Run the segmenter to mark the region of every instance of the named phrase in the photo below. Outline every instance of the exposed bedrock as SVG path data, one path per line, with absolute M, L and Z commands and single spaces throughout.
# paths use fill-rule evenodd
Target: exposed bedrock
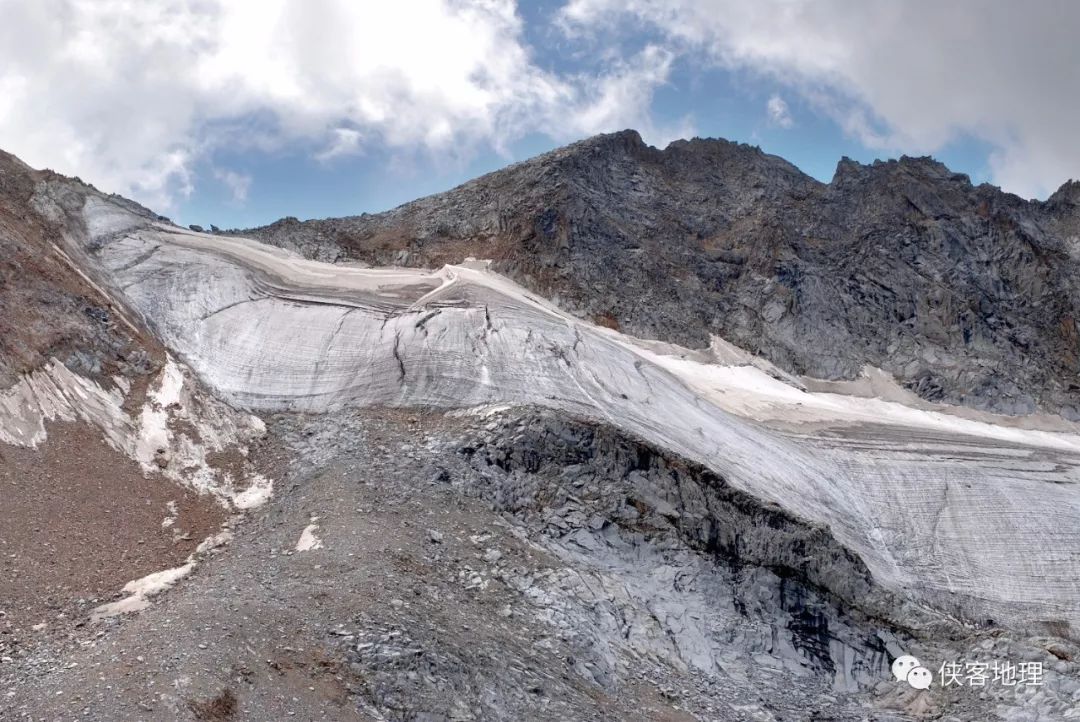
M 1064 719 L 1080 689 L 1076 674 L 1077 646 L 1050 639 L 1019 640 L 1000 630 L 953 639 L 935 634 L 911 637 L 881 620 L 873 619 L 786 568 L 789 558 L 770 568 L 710 547 L 694 535 L 703 523 L 724 527 L 778 523 L 772 511 L 743 513 L 714 474 L 610 426 L 537 406 L 453 411 L 373 408 L 315 415 L 275 415 L 268 420 L 270 435 L 297 459 L 292 478 L 300 514 L 289 525 L 288 548 L 317 510 L 324 549 L 307 562 L 355 550 L 357 536 L 379 540 L 371 554 L 395 573 L 357 573 L 352 553 L 334 572 L 333 588 L 350 592 L 349 614 L 329 625 L 330 646 L 349 661 L 365 700 L 389 719 L 444 719 L 433 711 L 481 719 L 669 719 L 674 706 L 698 719 L 739 721 L 756 719 L 911 720 L 948 712 L 956 719 L 1032 719 L 1032 708 L 1049 720 Z M 1040 660 L 1047 670 L 1044 686 L 918 691 L 896 682 L 877 659 L 890 660 L 903 650 L 934 666 L 951 659 Z M 765 558 L 780 547 L 752 541 L 763 534 L 750 528 L 734 530 L 744 552 Z M 641 703 L 642 688 L 658 691 L 668 712 Z M 410 510 L 386 523 L 396 499 L 408 499 Z M 365 504 L 349 502 L 351 487 L 364 491 Z M 797 539 L 799 520 L 779 524 Z M 381 592 L 382 604 L 355 602 Z M 402 535 L 417 539 L 411 552 Z
M 667 638 L 645 641 L 636 639 L 633 623 L 623 629 L 630 646 L 667 651 L 674 661 L 710 674 L 744 667 L 757 654 L 796 672 L 814 672 L 842 690 L 877 684 L 888 675 L 887 643 L 909 635 L 879 616 L 895 617 L 904 605 L 876 586 L 865 565 L 821 527 L 812 525 L 730 486 L 722 476 L 698 464 L 682 460 L 603 424 L 566 418 L 546 409 L 500 413 L 458 451 L 480 475 L 466 477 L 469 488 L 524 525 L 547 536 L 564 557 L 588 560 L 592 565 L 624 572 L 623 579 L 639 579 L 637 593 L 644 597 Z

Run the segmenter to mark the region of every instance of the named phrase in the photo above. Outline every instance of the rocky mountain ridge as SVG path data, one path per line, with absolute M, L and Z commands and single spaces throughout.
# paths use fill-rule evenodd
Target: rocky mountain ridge
M 301 222 L 291 218 L 242 233 L 324 260 L 357 260 L 376 265 L 437 266 L 469 256 L 494 259 L 494 268 L 578 315 L 638 336 L 703 348 L 715 334 L 792 372 L 824 379 L 856 379 L 867 365 L 882 368 L 924 399 L 1013 414 L 1048 411 L 1080 419 L 1080 340 L 1077 277 L 1080 270 L 1080 184 L 1069 182 L 1044 202 L 1023 200 L 988 184 L 978 185 L 930 158 L 908 158 L 865 165 L 842 158 L 830 184 L 818 182 L 782 159 L 750 146 L 719 140 L 676 141 L 662 151 L 645 144 L 634 130 L 590 138 L 381 214 Z

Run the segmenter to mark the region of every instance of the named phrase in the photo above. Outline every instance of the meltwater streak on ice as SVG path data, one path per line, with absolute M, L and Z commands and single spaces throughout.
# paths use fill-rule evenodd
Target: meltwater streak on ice
M 737 486 L 821 525 L 859 555 L 882 587 L 950 615 L 1009 622 L 1035 619 L 1080 621 L 1080 532 L 1072 521 L 1080 514 L 1077 463 L 1080 458 L 1080 436 L 1019 429 L 881 401 L 800 391 L 751 366 L 725 367 L 693 360 L 572 317 L 477 264 L 444 267 L 438 271 L 357 268 L 315 262 L 250 241 L 145 225 L 110 235 L 95 257 L 113 284 L 217 393 L 232 403 L 254 410 L 326 411 L 353 405 L 419 405 L 452 408 L 498 403 L 539 404 L 601 419 L 716 470 Z

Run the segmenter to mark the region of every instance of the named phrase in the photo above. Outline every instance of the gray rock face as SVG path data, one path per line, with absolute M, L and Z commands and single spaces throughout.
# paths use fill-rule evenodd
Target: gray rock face
M 522 407 L 485 414 L 403 414 L 400 423 L 412 425 L 405 444 L 384 411 L 275 418 L 271 425 L 304 466 L 339 466 L 368 481 L 379 510 L 390 510 L 398 497 L 421 505 L 392 526 L 410 533 L 423 548 L 420 584 L 394 574 L 406 591 L 381 590 L 389 605 L 369 604 L 361 617 L 347 621 L 336 645 L 359 680 L 360 697 L 388 719 L 669 719 L 641 699 L 641 686 L 657 690 L 665 704 L 701 720 L 816 719 L 1059 719 L 1068 716 L 1080 691 L 1073 643 L 1003 634 L 913 636 L 879 619 L 861 614 L 809 579 L 769 534 L 793 540 L 800 524 L 769 507 L 733 493 L 710 471 L 602 424 L 542 409 Z M 984 688 L 935 687 L 922 694 L 893 681 L 887 665 L 902 649 L 937 669 L 940 659 L 1039 660 L 1046 666 L 1046 682 L 1037 689 L 991 685 Z M 472 523 L 433 541 L 431 523 L 446 525 L 465 508 L 490 510 L 498 522 Z M 328 519 L 327 553 L 357 535 L 354 526 L 343 526 L 335 539 Z M 818 536 L 801 550 L 825 567 L 828 548 Z M 832 582 L 858 578 L 836 568 Z M 340 487 L 320 491 L 338 503 Z M 474 603 L 483 604 L 484 621 L 478 625 Z M 608 694 L 614 702 L 600 713 L 596 708 Z M 712 533 L 736 544 L 712 542 Z M 357 574 L 351 560 L 344 573 Z
M 842 159 L 831 184 L 820 184 L 783 160 L 749 146 L 718 140 L 677 141 L 661 151 L 645 145 L 633 130 L 589 139 L 382 214 L 301 223 L 292 217 L 246 233 L 321 260 L 359 259 L 377 265 L 437 266 L 469 255 L 496 260 L 495 268 L 574 313 L 639 336 L 704 347 L 713 333 L 797 373 L 828 379 L 851 379 L 867 364 L 883 368 L 925 399 L 1017 414 L 1043 409 L 1080 419 L 1080 333 L 1077 328 L 1080 233 L 1080 184 L 1069 182 L 1045 202 L 1026 201 L 988 185 L 978 186 L 927 157 L 864 165 Z
M 729 486 L 721 476 L 601 425 L 562 418 L 552 411 L 502 415 L 458 451 L 481 474 L 468 488 L 538 535 L 545 535 L 557 554 L 578 570 L 594 564 L 610 575 L 623 575 L 616 594 L 600 594 L 586 607 L 593 617 L 611 605 L 614 636 L 647 657 L 666 659 L 671 666 L 713 674 L 754 665 L 753 655 L 767 656 L 793 674 L 815 673 L 838 689 L 854 690 L 886 678 L 888 662 L 881 634 L 887 627 L 837 600 L 875 593 L 866 568 L 818 527 L 812 527 Z M 611 600 L 621 594 L 655 611 L 639 620 Z M 602 682 L 614 676 L 612 654 L 600 654 L 592 673 Z M 575 611 L 568 610 L 568 634 L 604 624 L 574 621 Z M 589 640 L 592 648 L 606 649 L 615 643 L 601 638 Z M 806 570 L 830 569 L 827 580 Z M 557 597 L 573 598 L 565 590 Z

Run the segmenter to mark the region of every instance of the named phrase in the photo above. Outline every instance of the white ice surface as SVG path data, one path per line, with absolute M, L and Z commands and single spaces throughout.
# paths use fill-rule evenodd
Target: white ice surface
M 359 404 L 463 408 L 535 403 L 600 419 L 714 469 L 738 487 L 821 525 L 862 558 L 880 585 L 947 613 L 1021 624 L 1058 619 L 1080 624 L 1080 438 L 1076 434 L 1029 430 L 907 406 L 895 401 L 802 391 L 797 381 L 728 347 L 705 354 L 638 340 L 578 320 L 477 263 L 429 271 L 364 269 L 316 263 L 249 241 L 192 233 L 159 225 L 108 242 L 97 257 L 107 277 L 213 390 L 232 404 L 249 409 L 321 412 Z
M 222 404 L 201 397 L 192 384 L 185 385 L 184 372 L 176 360 L 169 356 L 164 367 L 151 381 L 146 400 L 133 418 L 124 408 L 125 398 L 123 387 L 107 390 L 92 380 L 76 374 L 55 360 L 24 376 L 12 386 L 0 392 L 0 442 L 35 448 L 47 440 L 46 422 L 85 422 L 100 429 L 110 446 L 139 463 L 145 473 L 159 473 L 196 491 L 212 493 L 222 500 L 229 500 L 238 509 L 251 509 L 265 502 L 273 493 L 273 480 L 253 472 L 246 479 L 233 479 L 229 473 L 214 467 L 209 456 L 231 447 L 245 454 L 247 442 L 265 432 L 264 424 L 255 416 L 235 412 Z M 159 452 L 169 461 L 163 469 L 157 463 Z

